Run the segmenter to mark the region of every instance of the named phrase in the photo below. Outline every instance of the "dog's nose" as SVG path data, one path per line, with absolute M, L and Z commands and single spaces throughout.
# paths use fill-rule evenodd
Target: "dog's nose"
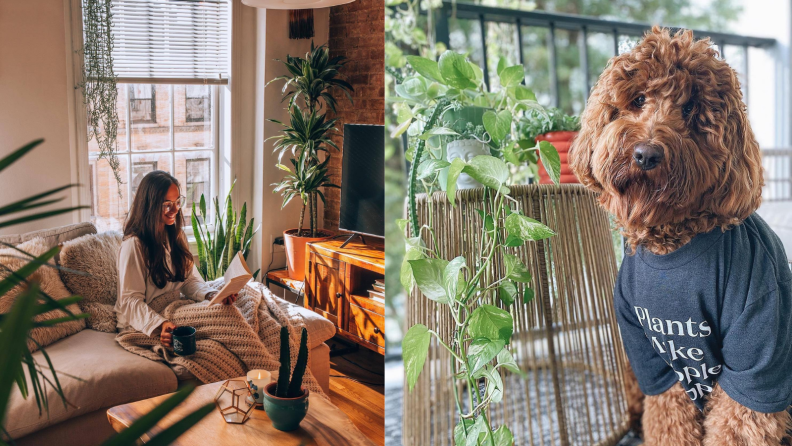
M 633 158 L 637 166 L 643 170 L 646 171 L 654 169 L 663 159 L 663 152 L 659 147 L 649 144 L 638 144 L 634 149 Z

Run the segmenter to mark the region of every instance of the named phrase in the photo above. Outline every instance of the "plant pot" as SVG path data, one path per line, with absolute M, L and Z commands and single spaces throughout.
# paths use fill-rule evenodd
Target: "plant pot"
M 289 277 L 294 280 L 303 281 L 305 276 L 305 260 L 306 244 L 329 239 L 335 234 L 327 230 L 321 230 L 317 231 L 318 237 L 303 237 L 297 236 L 298 229 L 295 228 L 284 231 L 284 245 L 287 257 L 287 264 Z
M 447 144 L 447 158 L 449 162 L 459 157 L 466 162 L 468 162 L 478 155 L 490 155 L 489 147 L 486 144 L 474 139 L 456 140 Z M 478 188 L 483 187 L 480 183 L 471 177 L 466 173 L 461 173 L 457 179 L 457 190 Z M 444 175 L 439 178 L 444 186 L 447 180 L 448 168 L 444 168 Z
M 459 109 L 449 109 L 443 114 L 442 118 L 444 125 L 459 132 L 463 131 L 468 122 L 473 124 L 474 126 L 483 125 L 483 116 L 490 108 L 475 106 L 466 106 Z
M 309 392 L 306 388 L 302 387 L 303 395 L 295 398 L 280 398 L 275 395 L 275 390 L 278 382 L 272 382 L 264 387 L 263 400 L 263 406 L 274 427 L 281 431 L 292 431 L 297 429 L 307 413 L 309 406 Z
M 555 147 L 559 154 L 561 165 L 561 169 L 559 181 L 563 184 L 579 183 L 572 171 L 568 163 L 568 153 L 573 139 L 577 136 L 578 132 L 574 131 L 560 131 L 556 132 L 550 132 L 536 136 L 536 142 L 543 141 L 548 141 Z M 553 184 L 553 183 L 542 164 L 539 160 L 539 170 L 540 184 Z

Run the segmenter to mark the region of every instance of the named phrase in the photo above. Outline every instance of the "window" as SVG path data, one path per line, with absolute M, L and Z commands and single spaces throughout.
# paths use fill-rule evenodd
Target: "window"
M 186 122 L 205 122 L 211 120 L 211 109 L 209 106 L 209 86 L 195 85 L 187 85 L 186 88 L 185 110 Z
M 205 121 L 189 122 L 188 109 L 177 105 L 185 104 L 190 85 L 146 84 L 118 84 L 118 89 L 117 111 L 119 117 L 117 146 L 120 176 L 123 183 L 119 186 L 106 159 L 98 159 L 98 147 L 93 140 L 89 142 L 89 162 L 92 173 L 90 188 L 92 192 L 92 220 L 99 230 L 122 230 L 124 221 L 143 177 L 153 170 L 165 170 L 179 179 L 182 192 L 188 199 L 183 209 L 185 231 L 190 231 L 192 201 L 199 202 L 202 192 L 209 202 L 217 193 L 217 178 L 215 165 L 217 158 L 219 137 L 214 120 L 207 117 L 217 115 L 219 86 L 199 86 L 210 93 L 201 99 Z M 156 119 L 137 122 L 133 104 L 145 104 L 142 108 L 149 109 L 149 101 L 157 103 Z M 149 92 L 148 99 L 141 99 L 140 94 Z
M 130 114 L 132 123 L 156 123 L 156 117 L 157 113 L 156 106 L 156 88 L 152 85 L 129 85 L 130 109 Z
M 151 162 L 137 162 L 133 163 L 133 171 L 132 173 L 133 177 L 131 189 L 132 193 L 133 200 L 139 186 L 144 176 L 149 173 L 157 169 L 157 161 Z
M 185 219 L 188 213 L 192 213 L 193 202 L 198 206 L 200 202 L 200 198 L 202 194 L 208 196 L 210 190 L 209 188 L 210 184 L 208 174 L 210 170 L 210 158 L 200 158 L 186 160 L 187 182 L 186 190 Z
M 191 234 L 191 206 L 203 193 L 209 202 L 223 190 L 218 183 L 218 159 L 221 129 L 217 127 L 229 120 L 221 114 L 221 106 L 228 91 L 230 48 L 230 0 L 112 0 L 113 67 L 117 77 L 118 97 L 116 104 L 118 119 L 116 150 L 119 165 L 115 169 L 121 182 L 117 183 L 115 173 L 106 159 L 99 159 L 98 147 L 94 139 L 88 142 L 92 220 L 100 231 L 121 230 L 142 179 L 153 170 L 167 171 L 179 180 L 182 194 L 188 198 L 183 209 L 185 231 Z M 214 206 L 207 206 L 208 219 L 213 219 Z

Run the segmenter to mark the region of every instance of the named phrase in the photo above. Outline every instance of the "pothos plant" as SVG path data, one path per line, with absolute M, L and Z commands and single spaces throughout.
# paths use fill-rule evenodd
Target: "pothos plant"
M 500 369 L 522 374 L 508 347 L 513 333 L 513 317 L 507 309 L 519 301 L 527 305 L 534 297 L 531 274 L 515 252 L 527 242 L 543 240 L 556 234 L 550 228 L 524 214 L 517 201 L 511 197 L 509 163 L 516 165 L 542 160 L 557 185 L 560 172 L 560 159 L 554 147 L 547 141 L 539 144 L 521 138 L 516 125 L 527 110 L 545 111 L 538 104 L 532 91 L 523 85 L 524 73 L 522 65 L 507 67 L 503 59 L 498 65 L 501 89 L 496 92 L 487 92 L 482 82 L 483 74 L 478 66 L 467 61 L 464 55 L 446 51 L 437 62 L 417 56 L 406 56 L 416 74 L 405 76 L 395 90 L 403 100 L 398 106 L 399 127 L 393 132 L 393 137 L 408 131 L 412 162 L 408 186 L 409 218 L 401 221 L 403 232 L 408 233 L 407 248 L 400 276 L 402 284 L 408 292 L 416 285 L 425 297 L 445 306 L 455 322 L 453 336 L 448 343 L 434 330 L 422 324 L 411 326 L 402 341 L 406 377 L 409 391 L 414 387 L 424 365 L 433 335 L 450 354 L 453 388 L 459 380 L 467 386 L 467 402 L 462 401 L 454 390 L 458 419 L 454 432 L 454 441 L 457 446 L 488 445 L 495 446 L 512 445 L 515 439 L 506 425 L 494 429 L 487 416 L 489 406 L 502 401 L 504 388 Z M 447 169 L 445 189 L 453 207 L 459 174 L 466 173 L 485 186 L 485 207 L 478 210 L 482 224 L 477 250 L 468 258 L 461 256 L 448 260 L 441 255 L 433 221 L 432 201 L 428 200 L 428 223 L 420 227 L 416 212 L 415 195 L 419 180 L 425 192 L 430 193 L 442 177 L 439 171 Z M 476 106 L 488 108 L 482 119 L 485 134 L 466 124 L 462 133 L 489 143 L 491 155 L 479 155 L 468 161 L 458 158 L 449 162 L 442 157 L 443 138 L 454 139 L 462 136 L 441 119 L 448 110 Z M 497 264 L 504 266 L 496 280 L 489 282 Z
M 534 297 L 531 273 L 515 253 L 525 242 L 543 240 L 556 234 L 550 228 L 524 214 L 510 194 L 507 184 L 510 172 L 505 162 L 491 155 L 478 155 L 469 162 L 457 158 L 450 163 L 447 188 L 453 190 L 460 173 L 465 172 L 486 187 L 487 207 L 478 210 L 483 222 L 478 249 L 470 258 L 459 256 L 449 261 L 443 258 L 436 243 L 429 249 L 421 236 L 436 241 L 431 209 L 428 224 L 420 227 L 418 236 L 409 238 L 406 259 L 407 268 L 401 276 L 407 290 L 416 284 L 425 297 L 446 306 L 455 323 L 453 338 L 447 344 L 437 332 L 422 324 L 411 326 L 402 340 L 403 355 L 408 388 L 412 390 L 423 368 L 432 336 L 450 353 L 454 388 L 457 381 L 465 382 L 467 389 L 467 405 L 460 401 L 458 394 L 454 392 L 459 419 L 453 433 L 456 446 L 485 445 L 500 446 L 513 444 L 513 436 L 506 425 L 493 429 L 486 414 L 489 406 L 502 400 L 504 389 L 500 369 L 522 374 L 508 347 L 513 333 L 513 317 L 507 309 L 518 301 L 528 304 Z M 504 266 L 499 279 L 489 283 L 485 279 L 501 259 Z M 455 203 L 454 193 L 449 193 L 448 198 L 453 207 Z M 479 383 L 483 383 L 484 393 L 479 391 Z M 494 305 L 498 299 L 502 305 Z
M 508 66 L 506 60 L 501 58 L 497 66 L 500 88 L 497 92 L 488 92 L 483 81 L 483 72 L 478 65 L 467 60 L 466 56 L 449 50 L 443 53 L 437 61 L 419 56 L 405 56 L 415 73 L 405 77 L 394 88 L 400 99 L 397 105 L 398 126 L 390 136 L 397 137 L 406 131 L 410 139 L 410 147 L 406 156 L 411 162 L 408 184 L 408 193 L 410 229 L 412 237 L 417 237 L 418 233 L 415 199 L 419 179 L 429 191 L 436 183 L 439 171 L 451 167 L 451 163 L 443 157 L 442 144 L 446 138 L 460 135 L 442 120 L 448 110 L 473 106 L 488 108 L 482 119 L 489 141 L 490 150 L 500 158 L 514 165 L 534 163 L 540 158 L 543 164 L 550 167 L 549 174 L 556 184 L 560 175 L 560 157 L 551 143 L 544 141 L 538 144 L 534 141 L 521 138 L 517 125 L 527 111 L 545 112 L 532 91 L 522 83 L 525 76 L 522 65 Z M 449 182 L 447 191 L 450 197 L 456 191 L 456 185 Z

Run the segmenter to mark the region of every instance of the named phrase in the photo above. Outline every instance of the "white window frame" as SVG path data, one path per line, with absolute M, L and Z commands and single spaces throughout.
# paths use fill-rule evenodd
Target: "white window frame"
M 212 166 L 213 174 L 212 198 L 217 196 L 225 198 L 235 177 L 239 180 L 233 192 L 234 202 L 248 201 L 248 216 L 255 215 L 256 205 L 252 198 L 253 169 L 251 165 L 240 165 L 232 160 L 239 159 L 241 147 L 244 143 L 244 132 L 252 132 L 253 128 L 248 124 L 243 123 L 243 103 L 242 90 L 251 88 L 246 83 L 244 88 L 234 77 L 234 73 L 241 73 L 243 69 L 255 68 L 252 62 L 248 61 L 244 55 L 251 32 L 250 25 L 242 20 L 255 19 L 255 10 L 246 12 L 240 0 L 228 0 L 231 4 L 230 79 L 211 80 L 217 92 L 213 117 L 216 128 L 216 152 Z M 67 92 L 72 183 L 80 186 L 72 188 L 72 205 L 85 207 L 72 213 L 74 223 L 91 221 L 91 203 L 89 157 L 87 133 L 86 110 L 81 89 L 77 86 L 82 78 L 83 56 L 79 50 L 83 47 L 82 0 L 63 0 L 66 44 L 65 49 L 67 68 Z M 198 252 L 190 225 L 183 227 L 188 236 L 193 253 Z M 214 231 L 213 215 L 203 229 L 208 232 Z M 146 79 L 134 79 L 132 83 L 151 82 Z M 179 79 L 172 79 L 173 84 L 180 84 Z

